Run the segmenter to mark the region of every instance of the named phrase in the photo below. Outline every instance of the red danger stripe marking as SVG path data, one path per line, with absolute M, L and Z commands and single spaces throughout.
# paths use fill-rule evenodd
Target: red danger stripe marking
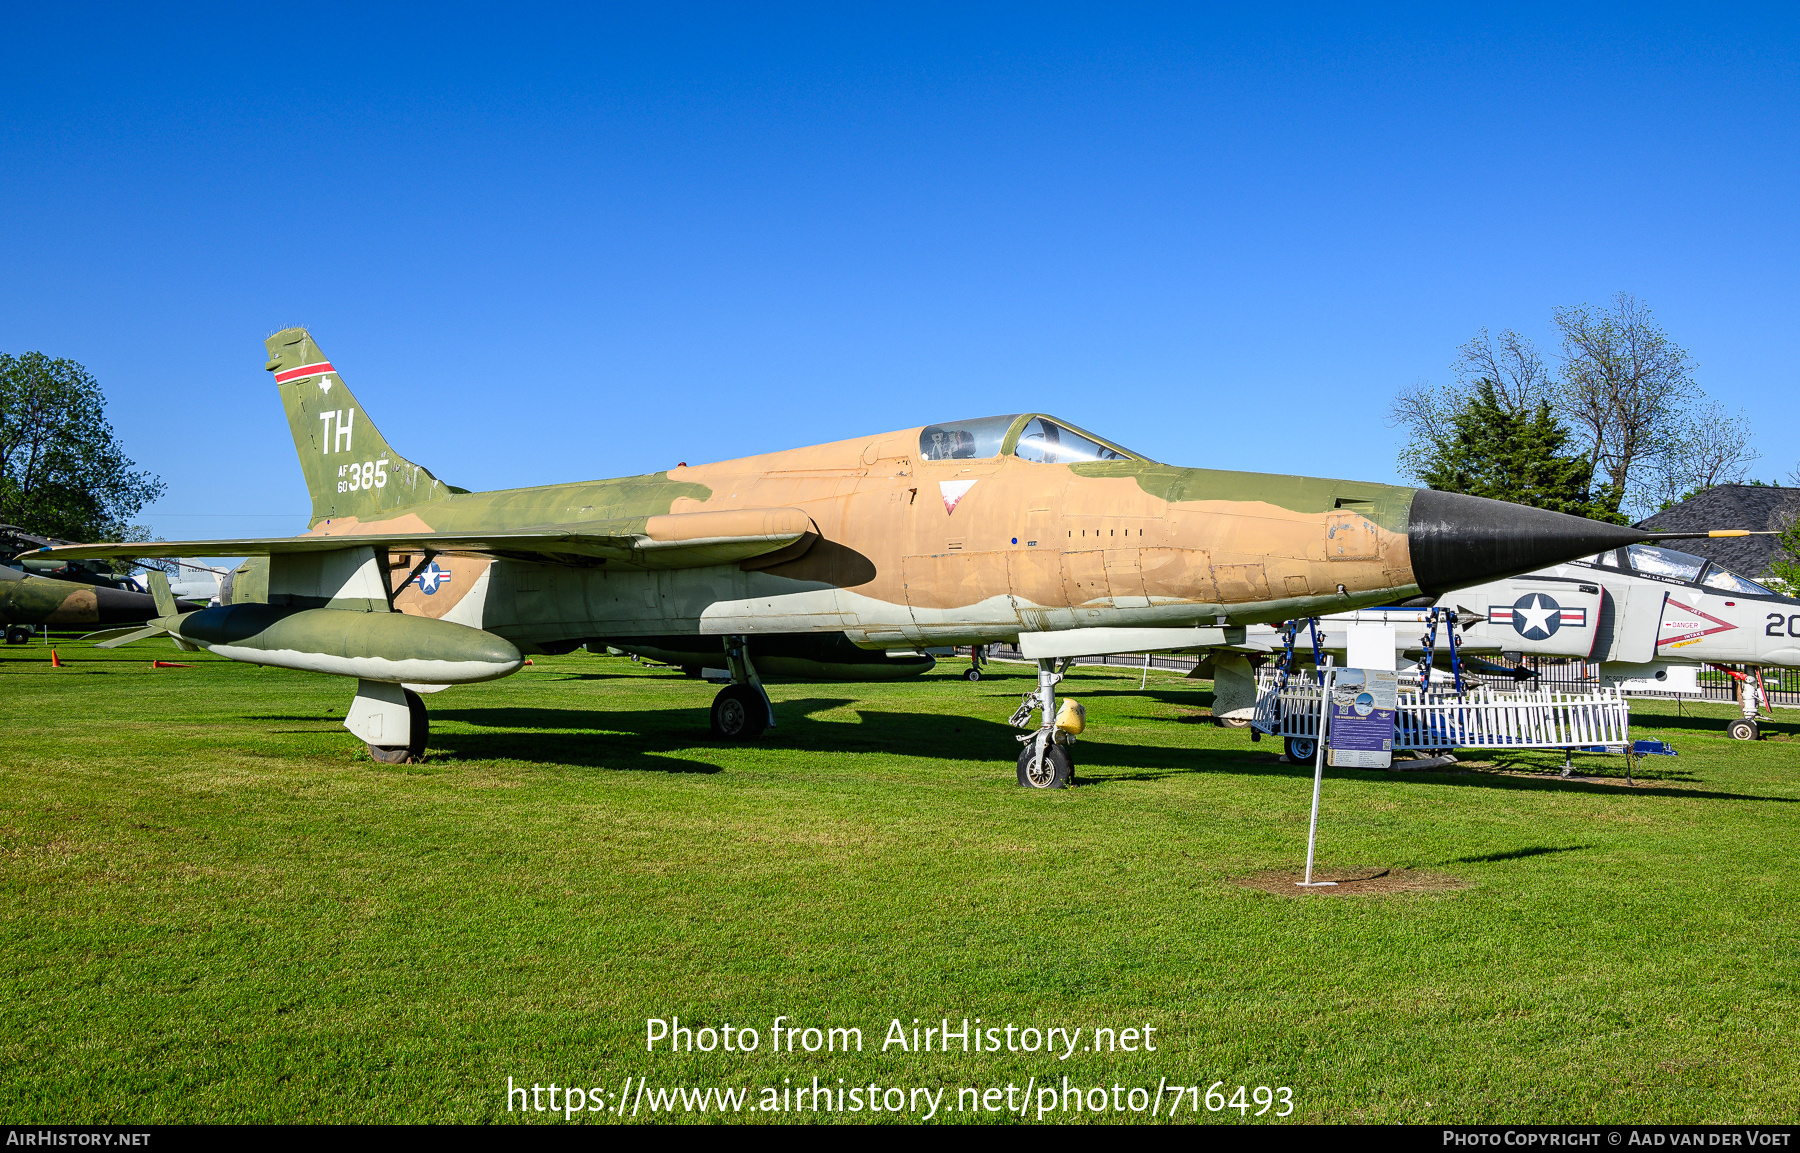
M 277 374 L 275 379 L 278 384 L 294 379 L 327 373 L 335 373 L 334 367 L 328 362 L 320 362 L 315 364 L 307 365 Z

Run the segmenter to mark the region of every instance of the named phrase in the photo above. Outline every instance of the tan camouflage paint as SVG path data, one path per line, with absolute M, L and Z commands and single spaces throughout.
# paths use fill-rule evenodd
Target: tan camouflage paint
M 79 625 L 97 624 L 99 620 L 97 594 L 92 586 L 34 577 L 0 584 L 0 620 L 7 624 L 34 624 Z
M 1353 608 L 1417 595 L 1403 530 L 1413 490 L 1364 483 L 1180 468 L 1142 460 L 1047 465 L 1008 455 L 982 460 L 920 460 L 919 428 L 635 477 L 479 493 L 453 489 L 393 451 L 307 333 L 295 328 L 269 338 L 267 349 L 315 505 L 311 534 L 360 537 L 415 533 L 580 532 L 645 541 L 692 539 L 706 525 L 722 539 L 799 523 L 808 535 L 740 563 L 691 566 L 695 553 L 672 567 L 557 553 L 553 545 L 451 551 L 434 558 L 450 579 L 428 595 L 409 577 L 426 557 L 418 547 L 392 548 L 386 558 L 394 609 L 483 627 L 520 643 L 684 633 L 843 631 L 872 646 L 1002 640 L 1026 629 L 1270 621 Z

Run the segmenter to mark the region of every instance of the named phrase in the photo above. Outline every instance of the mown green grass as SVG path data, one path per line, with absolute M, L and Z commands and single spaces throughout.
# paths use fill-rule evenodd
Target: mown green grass
M 1800 1101 L 1800 915 L 1796 914 L 1800 727 L 1786 717 L 1755 747 L 1724 739 L 1729 707 L 1637 702 L 1638 734 L 1672 739 L 1682 756 L 1648 760 L 1627 789 L 1620 758 L 1580 758 L 1600 784 L 1551 779 L 1561 755 L 1519 755 L 1510 772 L 1326 773 L 1321 865 L 1413 868 L 1459 878 L 1459 891 L 1354 897 L 1274 897 L 1229 879 L 1303 862 L 1311 772 L 1274 762 L 1275 746 L 1206 723 L 1204 685 L 1162 674 L 1078 669 L 1064 687 L 1090 709 L 1075 789 L 1046 795 L 1016 788 L 1008 714 L 1029 681 L 1018 665 L 971 686 L 955 663 L 910 684 L 776 686 L 780 728 L 746 747 L 717 746 L 704 732 L 712 687 L 611 657 L 548 658 L 505 681 L 435 695 L 429 764 L 377 765 L 341 727 L 348 682 L 185 655 L 194 668 L 150 671 L 156 643 L 106 653 L 65 643 L 66 668 L 51 670 L 41 647 L 0 649 L 0 876 L 4 876 L 0 1112 L 6 1121 L 505 1121 L 505 1082 L 618 1087 L 628 1073 L 661 1085 L 866 1084 L 983 1086 L 1066 1076 L 1079 1085 L 1289 1085 L 1299 1121 L 1792 1121 Z M 1156 1028 L 1156 1054 L 881 1053 L 889 1019 Z M 863 1054 L 646 1054 L 646 1017 L 760 1028 L 784 1013 L 793 1025 L 859 1025 Z

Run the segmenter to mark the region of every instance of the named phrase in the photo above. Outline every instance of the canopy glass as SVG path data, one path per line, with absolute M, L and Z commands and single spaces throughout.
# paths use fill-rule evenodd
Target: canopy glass
M 987 459 L 1009 454 L 1033 463 L 1068 463 L 1139 459 L 1135 454 L 1080 431 L 1063 422 L 1039 414 L 1014 414 L 925 426 L 920 435 L 920 456 L 931 461 Z
M 1634 544 L 1625 549 L 1611 550 L 1588 558 L 1584 563 L 1613 568 L 1620 568 L 1646 576 L 1698 585 L 1723 592 L 1750 595 L 1776 595 L 1768 589 L 1705 558 L 1658 546 L 1643 544 Z

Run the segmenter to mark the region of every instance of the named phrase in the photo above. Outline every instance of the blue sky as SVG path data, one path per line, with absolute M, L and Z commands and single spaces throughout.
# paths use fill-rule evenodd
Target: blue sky
M 170 485 L 146 519 L 167 538 L 297 532 L 309 507 L 260 344 L 276 328 L 306 323 L 394 446 L 453 484 L 479 489 L 636 473 L 960 417 L 1042 408 L 1171 463 L 1393 480 L 1398 439 L 1384 415 L 1397 387 L 1447 379 L 1454 349 L 1481 327 L 1515 327 L 1552 346 L 1551 308 L 1633 292 L 1694 356 L 1708 394 L 1754 419 L 1760 476 L 1784 477 L 1799 459 L 1800 37 L 1790 14 L 1699 7 L 1446 16 L 1440 9 L 1299 10 L 1273 15 L 1185 7 L 927 8 L 430 9 L 14 8 L 0 92 L 0 349 L 72 357 L 97 374 L 129 451 Z

